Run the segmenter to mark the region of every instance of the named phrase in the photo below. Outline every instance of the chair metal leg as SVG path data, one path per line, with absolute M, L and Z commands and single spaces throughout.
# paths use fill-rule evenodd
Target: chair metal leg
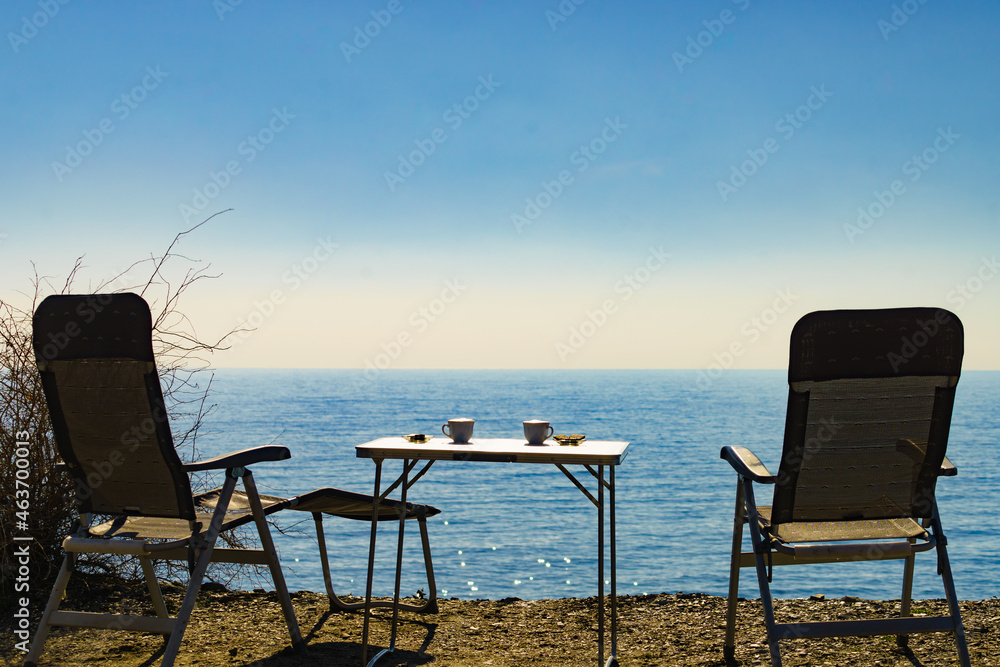
M 323 528 L 323 516 L 321 512 L 312 512 L 313 519 L 315 525 L 321 565 L 326 589 L 331 605 L 343 609 L 340 605 L 344 604 L 335 594 L 332 584 L 332 579 L 329 566 L 328 555 Z M 335 599 L 339 604 L 334 604 Z
M 53 613 L 57 611 L 75 566 L 76 553 L 67 553 L 58 574 L 29 651 L 25 659 L 25 666 L 34 666 L 40 657 L 46 640 L 51 628 L 50 619 Z
M 970 667 L 971 663 L 960 612 L 959 604 L 946 547 L 947 540 L 944 535 L 935 505 L 932 516 L 933 531 L 937 542 L 936 547 L 938 559 L 938 570 L 944 586 L 954 628 L 954 633 L 957 650 L 962 667 Z
M 258 491 L 252 474 L 249 470 L 245 470 L 242 478 L 249 502 L 259 534 L 262 549 L 265 553 L 271 575 L 281 606 L 294 649 L 301 654 L 305 654 L 307 650 L 299 628 L 292 603 L 264 513 L 262 508 Z
M 756 569 L 764 615 L 771 660 L 773 667 L 781 667 L 781 660 L 779 642 L 776 632 L 774 610 L 767 577 L 767 570 L 764 558 L 764 546 L 758 519 L 751 480 L 743 480 L 744 491 L 749 512 L 749 525 L 755 558 Z
M 151 561 L 148 557 L 140 556 L 139 560 L 144 576 L 157 616 L 164 618 L 169 616 L 160 587 L 155 575 L 155 571 Z
M 740 561 L 742 552 L 743 530 L 745 511 L 745 496 L 742 478 L 738 477 L 737 483 L 736 504 L 733 522 L 733 534 L 731 556 L 730 577 L 727 604 L 727 620 L 724 647 L 724 657 L 727 662 L 735 662 L 735 631 L 738 600 L 738 594 L 740 571 Z
M 418 608 L 403 606 L 402 608 L 421 613 L 438 613 L 436 581 L 434 575 L 433 565 L 428 534 L 425 514 L 421 513 L 417 518 L 420 532 L 425 564 L 425 568 L 428 581 L 428 591 L 427 602 Z
M 204 575 L 211 560 L 211 553 L 220 532 L 236 482 L 236 478 L 228 474 L 217 501 L 217 505 L 204 540 L 205 545 L 198 555 L 194 569 L 191 573 L 186 594 L 176 617 L 174 628 L 170 635 L 161 663 L 161 667 L 171 667 L 178 653 L 186 627 L 197 600 L 197 595 L 200 589 Z
M 911 616 L 912 587 L 914 572 L 915 558 L 915 554 L 912 554 L 905 559 L 904 565 L 903 582 L 901 596 L 900 613 L 900 617 L 907 617 Z M 899 647 L 904 648 L 908 645 L 908 640 L 909 636 L 905 634 L 896 635 L 896 642 Z M 915 539 L 911 538 L 909 543 L 914 543 Z

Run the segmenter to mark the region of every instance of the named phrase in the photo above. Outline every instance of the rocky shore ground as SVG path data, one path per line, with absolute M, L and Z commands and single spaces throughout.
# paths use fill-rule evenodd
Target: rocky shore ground
M 438 665 L 451 667 L 536 665 L 577 667 L 598 664 L 596 599 L 524 600 L 513 598 L 498 601 L 441 599 L 439 613 L 425 616 L 402 613 L 396 654 L 379 665 Z M 279 667 L 361 665 L 362 614 L 330 613 L 326 596 L 309 592 L 292 594 L 302 633 L 308 639 L 308 655 L 293 654 L 276 595 L 268 592 L 233 592 L 220 589 L 203 592 L 185 636 L 177 665 Z M 619 597 L 618 656 L 622 666 L 726 665 L 722 652 L 726 599 L 695 593 Z M 912 636 L 906 649 L 899 648 L 892 637 L 849 638 L 783 641 L 782 650 L 785 665 L 905 665 L 911 667 L 959 664 L 951 633 Z M 164 642 L 158 635 L 78 629 L 56 629 L 49 638 L 41 665 L 157 666 Z M 898 603 L 845 598 L 777 601 L 779 620 L 820 620 L 888 616 L 898 613 Z M 1000 666 L 1000 598 L 962 603 L 963 619 L 974 666 Z M 736 665 L 769 665 L 759 599 L 740 601 Z M 114 590 L 74 596 L 64 608 L 108 607 L 132 613 L 149 613 L 150 609 L 129 607 L 132 598 Z M 379 609 L 372 621 L 371 642 L 375 650 L 389 644 L 389 613 Z M 6 664 L 21 664 L 23 656 L 14 649 L 10 616 L 5 617 L 1 652 Z M 942 600 L 914 602 L 914 614 L 943 614 L 946 606 Z M 178 605 L 182 588 L 167 589 L 168 604 Z

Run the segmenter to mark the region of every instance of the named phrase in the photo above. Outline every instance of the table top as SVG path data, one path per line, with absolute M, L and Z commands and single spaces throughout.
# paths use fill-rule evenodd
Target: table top
M 543 445 L 529 445 L 525 440 L 516 438 L 474 438 L 467 444 L 457 444 L 444 437 L 436 437 L 425 443 L 410 443 L 400 436 L 382 438 L 356 446 L 357 458 L 475 461 L 489 462 L 544 463 L 611 465 L 619 465 L 627 456 L 628 442 L 587 440 L 577 445 L 561 445 L 549 439 Z

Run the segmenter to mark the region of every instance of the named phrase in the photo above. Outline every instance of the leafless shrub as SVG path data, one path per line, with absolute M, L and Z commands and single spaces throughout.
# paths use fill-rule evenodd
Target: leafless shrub
M 63 280 L 40 275 L 35 267 L 30 290 L 19 299 L 0 300 L 0 487 L 5 498 L 17 499 L 17 459 L 28 451 L 27 478 L 30 500 L 26 514 L 20 515 L 16 501 L 0 505 L 0 535 L 3 601 L 13 599 L 18 565 L 14 556 L 15 535 L 30 535 L 32 541 L 15 544 L 30 544 L 31 589 L 38 592 L 54 577 L 63 557 L 61 543 L 77 519 L 71 478 L 56 468 L 59 458 L 32 346 L 32 314 L 44 298 L 52 294 L 126 292 L 137 292 L 149 302 L 153 317 L 153 345 L 176 448 L 184 460 L 197 459 L 199 429 L 215 406 L 208 401 L 213 377 L 209 359 L 213 353 L 228 348 L 228 340 L 243 329 L 231 330 L 217 340 L 203 340 L 182 310 L 182 300 L 189 290 L 202 280 L 219 277 L 209 272 L 210 267 L 175 251 L 182 238 L 215 217 L 219 213 L 177 235 L 162 254 L 140 259 L 116 275 L 81 288 L 84 257 L 79 257 Z M 139 576 L 138 566 L 130 559 L 89 556 L 81 559 L 80 568 L 131 578 Z M 180 568 L 160 562 L 160 575 L 167 578 Z M 204 477 L 193 480 L 194 487 L 204 489 L 209 480 Z M 231 571 L 222 578 L 232 578 L 236 573 Z M 17 523 L 26 516 L 27 526 Z M 234 541 L 247 540 L 245 533 Z

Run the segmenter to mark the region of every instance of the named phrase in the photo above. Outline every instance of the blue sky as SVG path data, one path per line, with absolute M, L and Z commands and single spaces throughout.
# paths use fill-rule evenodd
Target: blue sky
M 191 290 L 183 307 L 201 336 L 211 339 L 247 320 L 256 329 L 211 360 L 217 366 L 397 368 L 779 368 L 786 366 L 788 334 L 796 319 L 810 310 L 917 305 L 950 307 L 967 325 L 966 368 L 1000 369 L 997 257 L 1000 216 L 997 107 L 1000 94 L 1000 7 L 994 2 L 731 2 L 421 2 L 417 1 L 100 3 L 6 2 L 0 10 L 0 148 L 0 297 L 15 300 L 29 287 L 33 260 L 42 274 L 63 278 L 76 256 L 85 255 L 79 288 L 103 281 L 134 260 L 165 249 L 175 234 L 224 209 L 232 209 L 183 239 L 178 249 L 222 275 Z

